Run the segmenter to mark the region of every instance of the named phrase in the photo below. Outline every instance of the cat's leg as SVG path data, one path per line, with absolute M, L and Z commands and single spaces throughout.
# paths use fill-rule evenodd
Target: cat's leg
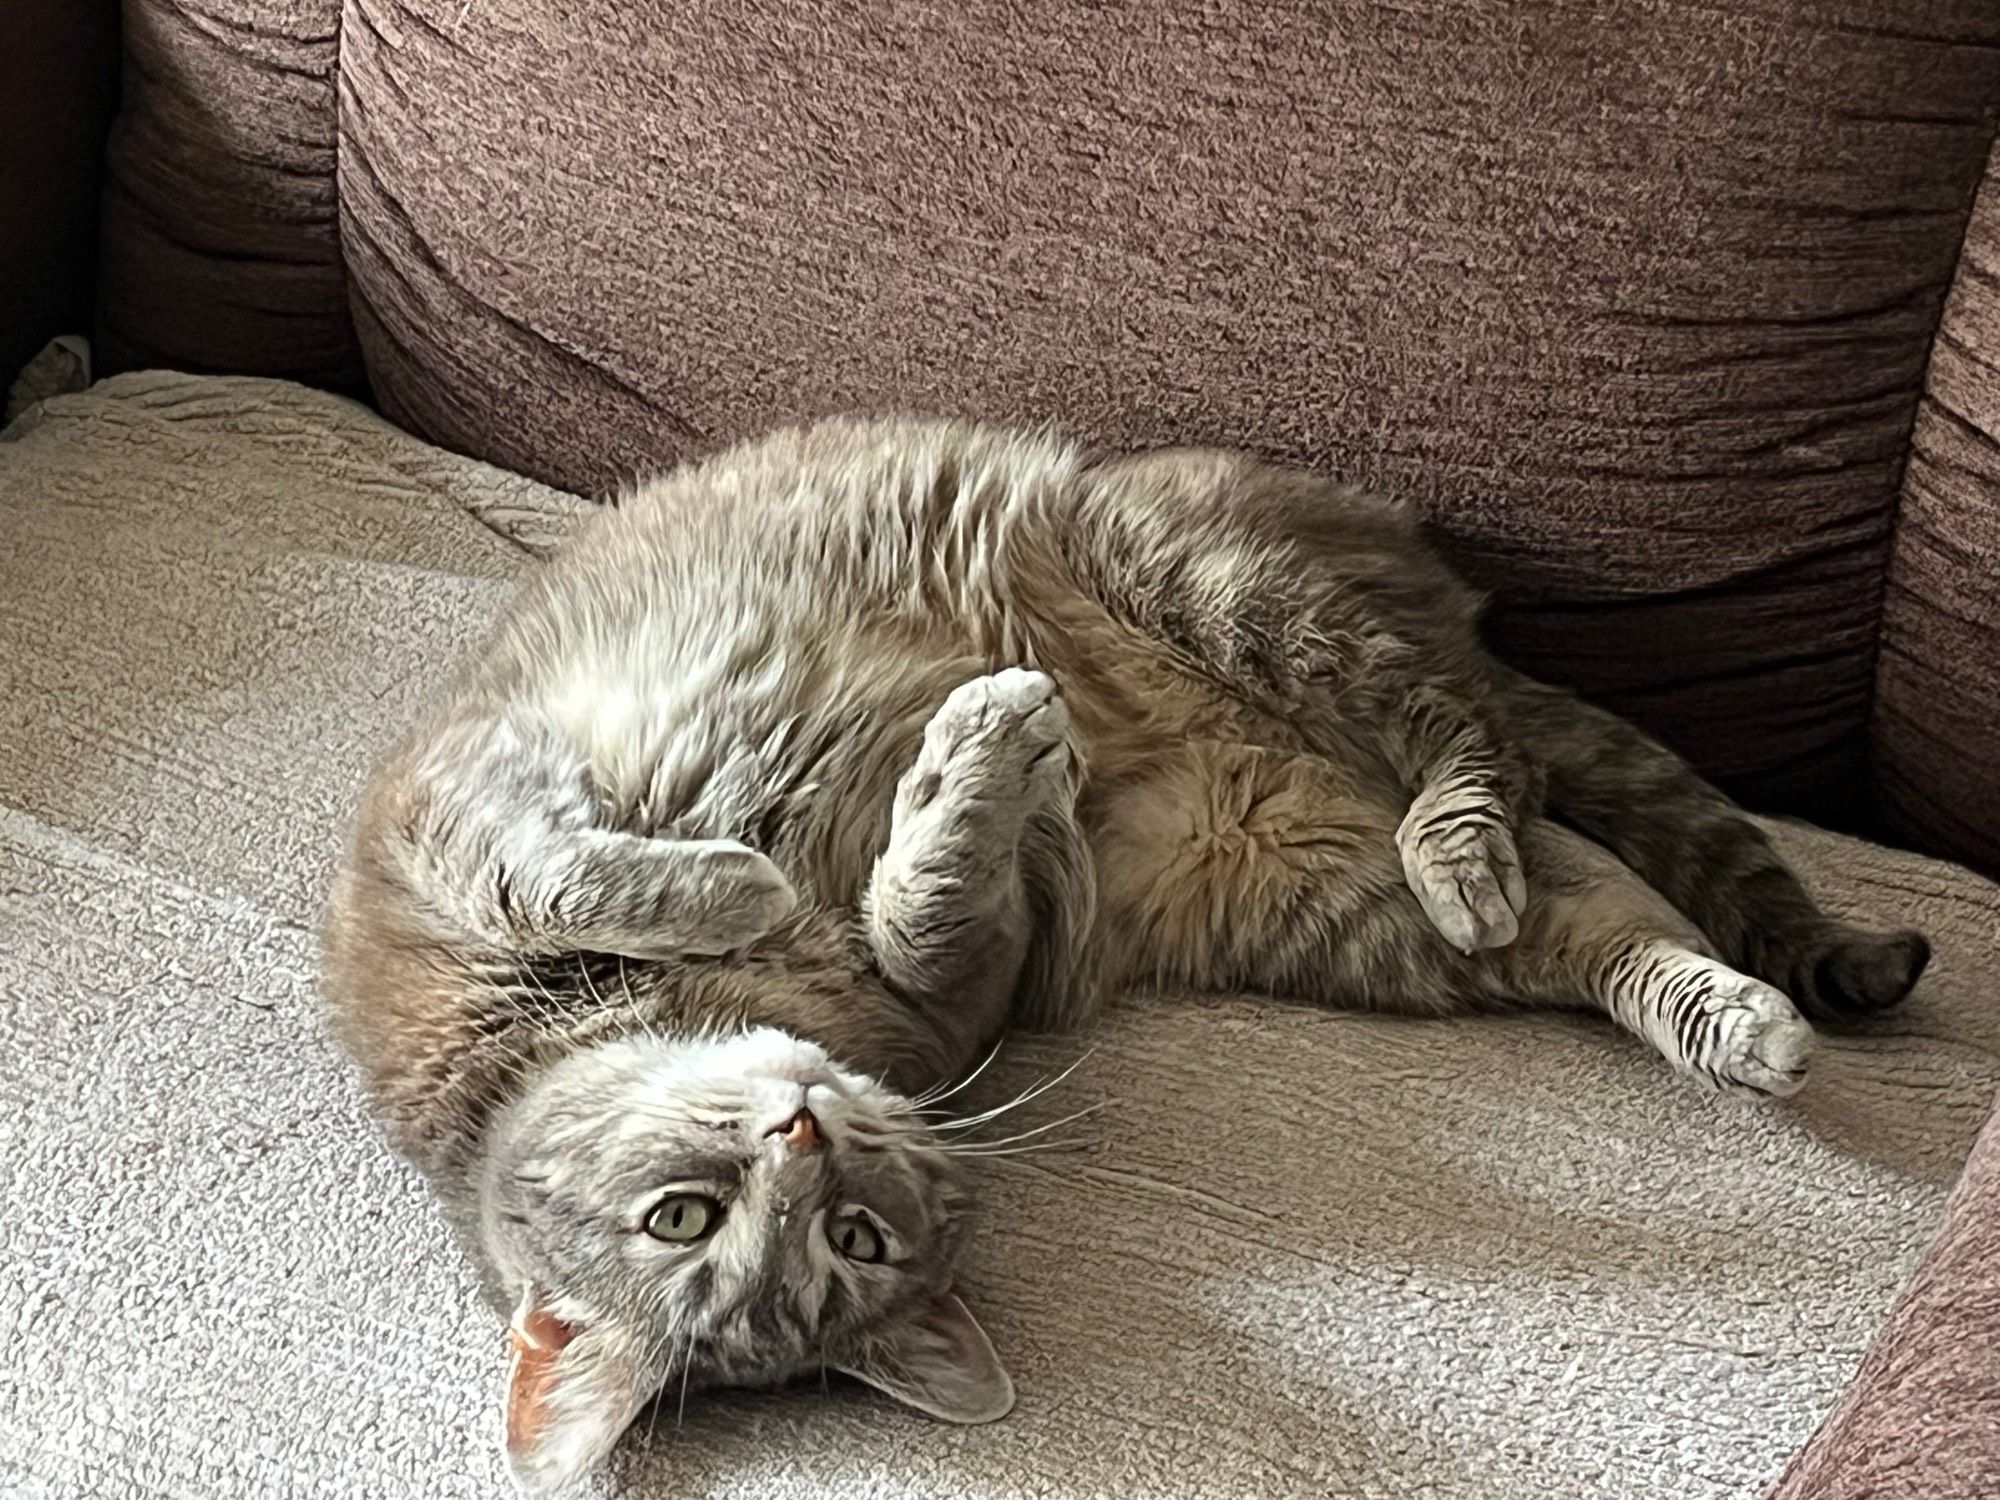
M 1250 988 L 1356 1008 L 1435 1014 L 1520 1004 L 1597 1008 L 1650 1043 L 1681 1070 L 1717 1086 L 1764 1094 L 1788 1094 L 1800 1084 L 1812 1033 L 1782 994 L 1715 961 L 1692 925 L 1606 851 L 1540 819 L 1523 828 L 1522 851 L 1529 891 L 1516 941 L 1505 948 L 1466 954 L 1443 942 L 1404 879 L 1394 835 L 1397 820 L 1339 767 L 1315 756 L 1236 745 L 1195 743 L 1177 750 L 1103 795 L 1091 814 L 1100 869 L 1099 944 L 1120 980 L 1211 988 Z
M 893 988 L 920 1005 L 947 1005 L 968 1018 L 991 1016 L 996 1026 L 1019 991 L 1033 1021 L 1062 1023 L 1089 998 L 1082 957 L 1094 890 L 1088 852 L 1077 825 L 1068 711 L 1050 678 L 1038 671 L 1010 669 L 964 683 L 951 693 L 927 725 L 921 750 L 897 788 L 890 835 L 863 898 L 863 914 L 874 961 Z
M 588 768 L 570 740 L 539 716 L 521 712 L 497 718 L 470 716 L 440 727 L 389 765 L 356 855 L 365 867 L 384 865 L 413 886 L 426 921 L 488 949 L 524 953 L 602 952 L 643 959 L 722 954 L 755 943 L 783 923 L 798 905 L 792 885 L 768 857 L 733 840 L 652 837 L 603 824 Z
M 1391 761 L 1414 796 L 1395 836 L 1405 876 L 1431 922 L 1449 943 L 1464 952 L 1505 946 L 1515 940 L 1528 892 L 1515 837 L 1521 819 L 1534 814 L 1540 782 L 1525 755 L 1508 743 L 1478 704 L 1453 688 L 1433 686 L 1413 690 L 1400 705 L 1390 706 L 1384 731 Z
M 1395 836 L 1406 879 L 1437 930 L 1461 952 L 1502 946 L 1513 940 L 1526 894 L 1515 831 L 1540 812 L 1541 774 L 1504 719 L 1476 633 L 1478 598 L 1430 552 L 1405 511 L 1341 485 L 1235 454 L 1182 451 L 1116 460 L 1097 467 L 1078 503 L 1078 524 L 1065 537 L 1070 560 L 1087 589 L 1116 617 L 1156 640 L 1177 660 L 1298 733 L 1308 748 L 1341 762 L 1383 764 L 1408 811 Z
M 1517 941 L 1505 951 L 1480 956 L 1482 965 L 1506 994 L 1522 1001 L 1556 1004 L 1584 1002 L 1601 1009 L 1622 1027 L 1648 1041 L 1679 1070 L 1730 1091 L 1785 1096 L 1802 1085 L 1814 1039 L 1812 1029 L 1786 994 L 1721 962 L 1696 926 L 1602 846 L 1554 823 L 1539 821 L 1526 829 L 1523 844 L 1535 889 Z
M 1728 962 L 1783 988 L 1814 1019 L 1831 1019 L 1890 1007 L 1907 997 L 1929 960 L 1929 941 L 1912 927 L 1876 932 L 1825 913 L 1754 821 L 1680 758 L 1640 729 L 1559 689 L 1504 672 L 1509 723 L 1549 770 L 1548 802 L 1554 813 L 1604 845 L 1695 921 Z

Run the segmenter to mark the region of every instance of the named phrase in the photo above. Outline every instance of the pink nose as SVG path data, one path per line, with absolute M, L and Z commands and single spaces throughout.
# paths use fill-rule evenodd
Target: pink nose
M 807 1154 L 820 1146 L 822 1139 L 817 1120 L 810 1110 L 801 1108 L 792 1118 L 768 1130 L 766 1135 L 778 1135 L 794 1151 Z

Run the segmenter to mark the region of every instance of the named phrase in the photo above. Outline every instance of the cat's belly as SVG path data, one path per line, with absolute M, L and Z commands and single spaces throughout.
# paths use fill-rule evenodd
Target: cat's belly
M 1097 946 L 1106 982 L 1115 986 L 1160 983 L 1222 988 L 1261 982 L 1281 932 L 1294 925 L 1302 902 L 1310 902 L 1330 914 L 1407 895 L 1395 835 L 1401 812 L 1366 778 L 1310 752 L 1226 740 L 1196 739 L 1156 750 L 1118 778 L 1094 781 L 1081 810 L 1090 839 L 1098 882 Z

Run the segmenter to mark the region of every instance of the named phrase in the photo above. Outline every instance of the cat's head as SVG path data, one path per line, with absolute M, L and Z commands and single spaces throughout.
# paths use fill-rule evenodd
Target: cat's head
M 717 1385 L 769 1385 L 824 1371 L 844 1371 L 940 1418 L 967 1423 L 997 1419 L 1012 1406 L 1013 1389 L 988 1340 L 950 1288 L 960 1228 L 953 1170 L 903 1098 L 831 1063 L 821 1048 L 765 1028 L 717 1039 L 629 1038 L 590 1046 L 551 1066 L 497 1117 L 487 1136 L 477 1201 L 480 1248 L 499 1282 L 517 1295 L 505 1426 L 510 1465 L 527 1488 L 555 1488 L 595 1467 L 648 1400 Z

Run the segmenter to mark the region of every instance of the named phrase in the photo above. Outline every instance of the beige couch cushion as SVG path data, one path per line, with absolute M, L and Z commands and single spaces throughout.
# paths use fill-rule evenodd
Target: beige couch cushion
M 27 1495 L 482 1497 L 505 1492 L 496 1453 L 501 1340 L 417 1181 L 385 1153 L 316 1014 L 312 926 L 359 777 L 576 504 L 557 493 L 423 446 L 340 400 L 269 382 L 141 375 L 53 401 L 0 442 L 0 1221 L 0 1493 Z M 1939 952 L 1918 999 L 1867 1037 L 1830 1038 L 1811 1086 L 1788 1107 L 1750 1108 L 1701 1096 L 1608 1026 L 1549 1016 L 1429 1025 L 1327 1013 L 1242 997 L 1121 1007 L 1036 1120 L 1105 1099 L 1078 1152 L 990 1162 L 965 1282 L 1019 1379 L 1019 1410 L 989 1429 L 936 1426 L 851 1387 L 698 1400 L 629 1439 L 617 1460 L 629 1494 L 777 1497 L 1343 1496 L 1510 1500 L 1576 1495 L 1738 1500 L 1775 1474 L 1833 1401 L 1928 1233 L 2000 1079 L 2000 892 L 1958 869 L 1828 836 L 1788 831 L 1784 841 L 1838 909 L 1925 924 Z M 983 1098 L 1011 1090 L 1085 1045 L 1055 1038 L 1012 1048 Z

